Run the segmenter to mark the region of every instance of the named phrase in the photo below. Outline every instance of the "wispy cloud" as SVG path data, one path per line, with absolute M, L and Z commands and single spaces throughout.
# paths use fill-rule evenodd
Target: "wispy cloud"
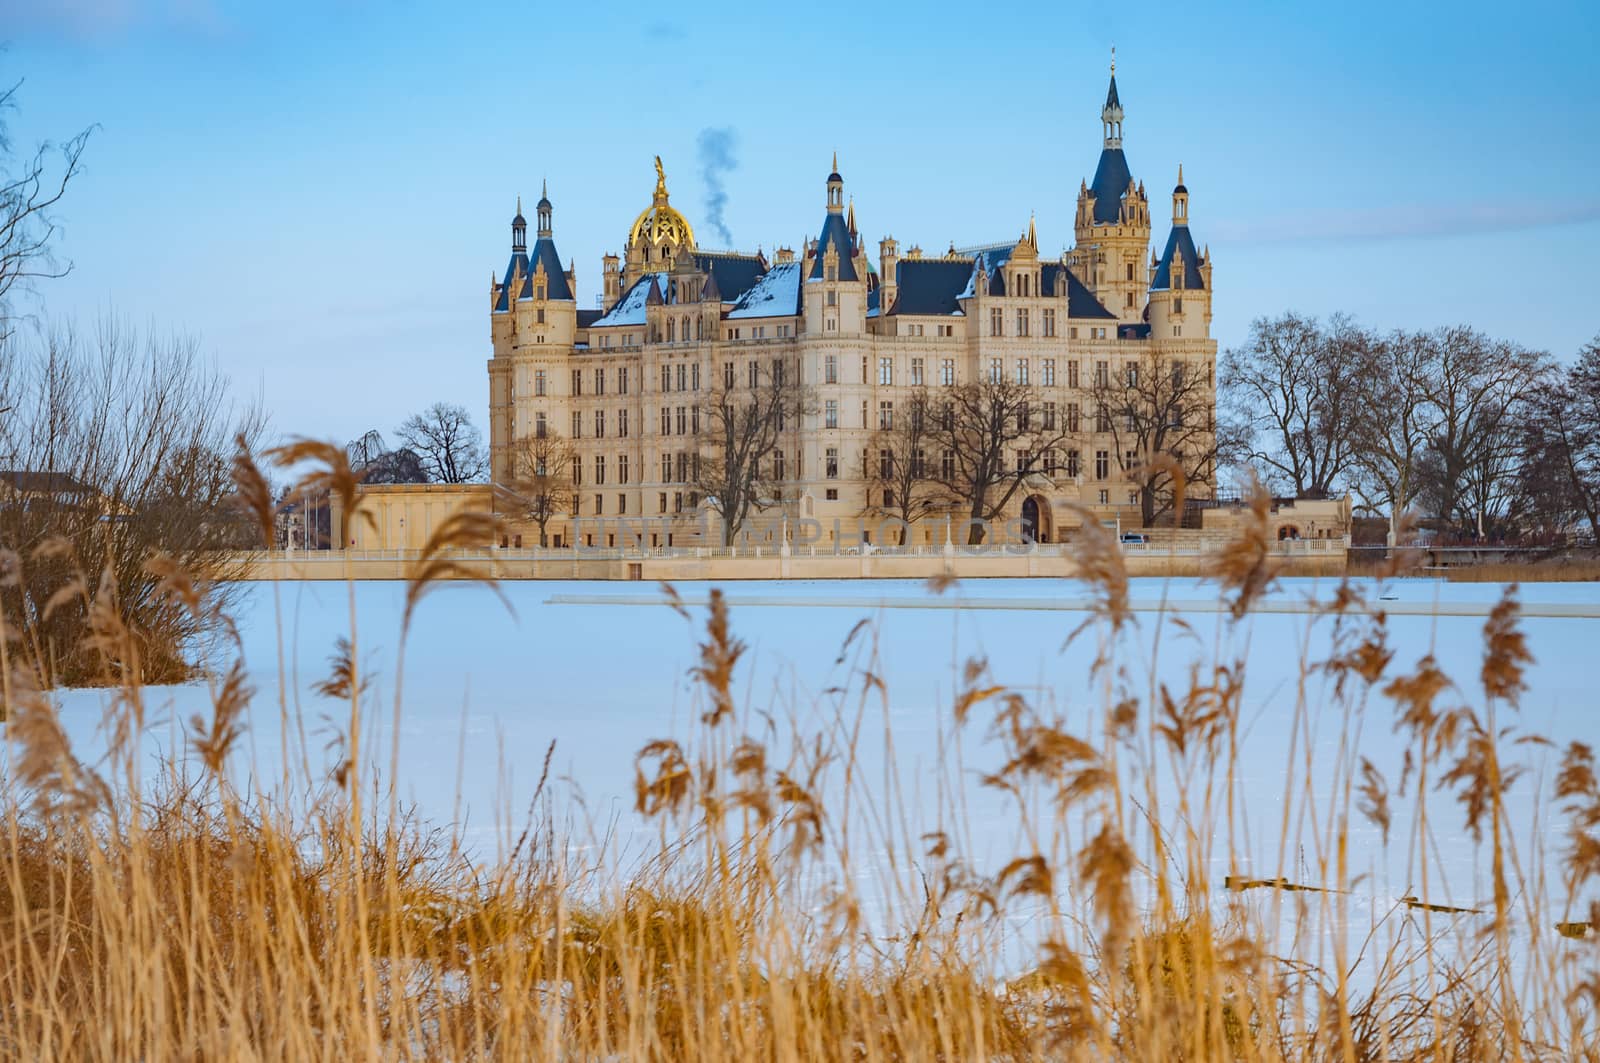
M 1218 219 L 1206 235 L 1215 243 L 1260 244 L 1323 242 L 1366 242 L 1511 232 L 1562 225 L 1580 224 L 1600 220 L 1600 199 L 1530 203 L 1525 200 L 1448 204 L 1407 205 L 1343 210 L 1299 211 L 1289 215 L 1249 220 Z
M 22 38 L 35 35 L 63 37 L 71 40 L 88 41 L 112 39 L 132 29 L 150 26 L 204 35 L 214 35 L 226 29 L 226 21 L 212 0 L 0 0 L 0 23 L 9 37 Z

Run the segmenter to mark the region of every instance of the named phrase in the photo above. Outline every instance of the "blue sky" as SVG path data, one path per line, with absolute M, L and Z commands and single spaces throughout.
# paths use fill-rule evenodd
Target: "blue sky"
M 713 244 L 695 146 L 702 129 L 731 129 L 737 167 L 727 175 L 727 224 L 738 247 L 796 245 L 819 228 L 830 155 L 835 149 L 870 249 L 885 232 L 929 249 L 1015 237 L 1035 211 L 1044 252 L 1068 246 L 1077 188 L 1096 165 L 1109 53 L 1116 46 L 1128 159 L 1149 192 L 1161 242 L 1178 163 L 1183 162 L 1195 234 L 1216 256 L 1215 335 L 1227 346 L 1260 314 L 1346 311 L 1385 329 L 1463 322 L 1567 357 L 1599 330 L 1592 254 L 1600 234 L 1600 119 L 1595 118 L 1591 59 L 1600 19 L 1595 3 L 1138 5 L 802 4 L 591 5 L 233 4 L 210 0 L 0 0 L 0 78 L 24 81 L 10 133 L 22 146 L 96 125 L 82 178 L 59 213 L 71 276 L 42 288 L 47 313 L 83 317 L 110 308 L 139 322 L 194 332 L 244 391 L 261 393 L 279 430 L 341 439 L 396 423 L 436 398 L 463 403 L 483 422 L 489 276 L 504 267 L 516 195 L 531 203 L 548 177 L 560 253 L 576 263 L 582 305 L 593 305 L 602 253 L 617 250 L 654 185 L 652 155 L 663 156 L 674 202 Z

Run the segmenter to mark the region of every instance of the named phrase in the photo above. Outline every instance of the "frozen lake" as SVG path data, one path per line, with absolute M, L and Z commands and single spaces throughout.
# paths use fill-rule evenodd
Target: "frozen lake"
M 633 814 L 634 753 L 650 738 L 691 736 L 699 709 L 690 678 L 705 611 L 691 605 L 692 625 L 666 606 L 659 589 L 647 584 L 515 582 L 501 586 L 512 610 L 480 585 L 439 587 L 420 606 L 406 652 L 399 741 L 399 793 L 433 821 L 458 824 L 474 845 L 490 853 L 520 828 L 549 743 L 557 794 L 592 830 L 638 852 L 657 834 Z M 993 680 L 1062 715 L 1071 730 L 1090 733 L 1103 716 L 1101 691 L 1091 682 L 1092 632 L 1062 648 L 1086 614 L 1058 606 L 1088 593 L 1082 584 L 1042 579 L 960 583 L 939 596 L 918 582 L 728 583 L 734 632 L 751 647 L 736 672 L 742 731 L 839 735 L 840 724 L 861 717 L 859 774 L 882 794 L 894 791 L 908 837 L 943 828 L 972 862 L 988 870 L 1029 849 L 1005 796 L 975 781 L 1000 755 L 984 737 L 991 711 L 980 706 L 956 743 L 951 710 L 969 657 L 986 657 Z M 1257 615 L 1230 631 L 1223 615 L 1194 611 L 1188 636 L 1153 612 L 1140 612 L 1125 664 L 1146 676 L 1159 633 L 1155 672 L 1186 690 L 1191 662 L 1247 661 L 1233 850 L 1219 838 L 1212 882 L 1235 868 L 1251 876 L 1316 881 L 1317 838 L 1304 814 L 1326 817 L 1340 745 L 1352 740 L 1396 786 L 1402 773 L 1388 700 L 1374 698 L 1359 735 L 1347 734 L 1344 719 L 1323 709 L 1325 678 L 1307 683 L 1309 737 L 1294 733 L 1302 660 L 1328 657 L 1332 620 L 1290 611 Z M 280 775 L 285 749 L 279 714 L 279 644 L 282 640 L 291 748 L 321 772 L 332 760 L 326 744 L 344 725 L 348 705 L 312 693 L 338 637 L 350 631 L 351 589 L 342 583 L 255 584 L 241 622 L 246 660 L 257 688 L 239 773 L 269 784 Z M 1565 743 L 1598 737 L 1589 662 L 1600 620 L 1532 616 L 1522 621 L 1534 656 L 1520 715 L 1503 710 L 1501 720 Z M 1391 675 L 1404 674 L 1430 651 L 1474 705 L 1483 653 L 1482 615 L 1427 615 L 1436 604 L 1454 613 L 1498 600 L 1500 586 L 1409 580 L 1382 591 L 1422 614 L 1390 616 Z M 367 747 L 387 775 L 403 583 L 373 582 L 353 588 L 360 656 L 375 679 Z M 1418 885 L 1408 803 L 1398 801 L 1390 844 L 1352 812 L 1351 875 L 1369 875 L 1350 902 L 1352 924 L 1376 918 Z M 1452 798 L 1430 796 L 1442 884 L 1432 869 L 1430 899 L 1467 906 L 1488 901 L 1484 846 L 1475 845 Z M 1559 849 L 1560 818 L 1533 818 L 1535 794 L 1547 797 L 1559 752 L 1523 746 L 1516 751 L 1532 768 L 1508 798 L 1519 844 L 1540 837 Z M 179 722 L 208 707 L 202 687 L 152 691 L 151 750 L 172 751 L 184 742 Z M 1134 603 L 1216 602 L 1216 588 L 1191 580 L 1134 580 Z M 62 712 L 81 751 L 94 749 L 101 694 L 73 691 L 61 697 Z M 1525 608 L 1596 603 L 1594 585 L 1532 584 L 1520 592 Z M 1289 580 L 1272 592 L 1277 603 L 1331 596 L 1332 581 Z M 893 756 L 885 757 L 885 712 L 875 692 L 860 709 L 863 668 L 884 679 Z M 841 646 L 862 619 L 870 623 L 840 662 Z M 685 602 L 704 602 L 706 585 L 683 584 Z M 1170 809 L 1175 785 L 1163 775 L 1157 785 Z M 856 872 L 872 874 L 870 855 Z

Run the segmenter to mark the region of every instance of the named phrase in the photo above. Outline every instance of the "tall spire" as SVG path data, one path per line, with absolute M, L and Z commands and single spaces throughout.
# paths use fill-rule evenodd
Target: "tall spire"
M 837 151 L 833 155 L 833 168 L 827 179 L 827 209 L 830 214 L 842 214 L 844 210 L 843 194 L 842 190 L 843 186 L 842 177 L 838 171 L 837 160 Z
M 550 238 L 553 234 L 552 219 L 552 206 L 547 194 L 547 179 L 543 182 L 541 198 L 536 205 L 536 216 L 537 236 L 541 238 Z
M 520 193 L 517 197 L 517 205 L 516 212 L 511 224 L 512 228 L 512 248 L 513 254 L 526 252 L 526 221 L 523 215 Z
M 1121 148 L 1123 109 L 1120 103 L 1115 77 L 1115 49 L 1112 48 L 1111 72 L 1107 96 L 1102 112 L 1104 143 L 1105 148 Z

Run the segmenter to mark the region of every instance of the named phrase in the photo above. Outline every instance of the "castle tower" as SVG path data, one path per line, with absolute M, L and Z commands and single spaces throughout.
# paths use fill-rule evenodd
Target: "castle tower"
M 1076 246 L 1071 259 L 1075 270 L 1101 303 L 1124 323 L 1137 323 L 1143 319 L 1144 298 L 1148 280 L 1145 266 L 1151 228 L 1148 204 L 1143 185 L 1133 179 L 1122 145 L 1124 113 L 1117 86 L 1113 59 L 1107 97 L 1101 112 L 1103 147 L 1092 183 L 1080 184 L 1075 223 Z
M 1155 340 L 1208 338 L 1211 315 L 1211 264 L 1208 249 L 1204 252 L 1197 251 L 1189 226 L 1189 196 L 1180 164 L 1177 184 L 1173 190 L 1172 227 L 1162 255 L 1154 261 L 1154 270 L 1149 292 L 1151 335 Z
M 865 325 L 867 264 L 853 232 L 853 213 L 846 219 L 842 177 L 838 171 L 836 152 L 826 185 L 826 213 L 820 233 L 808 255 L 810 261 L 805 269 L 804 302 L 807 332 L 821 336 L 860 335 Z

